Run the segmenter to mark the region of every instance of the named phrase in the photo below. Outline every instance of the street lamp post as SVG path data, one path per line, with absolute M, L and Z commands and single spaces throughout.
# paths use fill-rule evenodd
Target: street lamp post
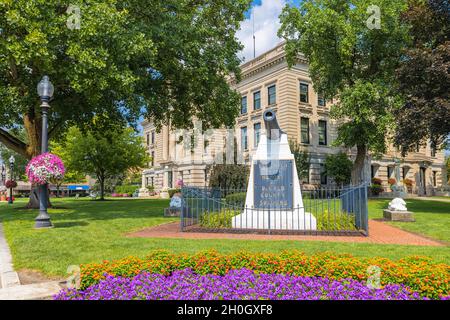
M 10 191 L 9 199 L 8 203 L 10 204 L 13 204 L 13 190 L 12 183 L 14 180 L 13 176 L 14 168 L 15 159 L 13 155 L 11 155 L 10 159 L 9 157 L 10 169 L 10 182 L 11 180 Z
M 41 100 L 42 118 L 42 125 L 41 148 L 41 154 L 48 152 L 48 110 L 50 107 L 49 102 L 52 96 L 53 96 L 54 88 L 52 84 L 49 80 L 49 76 L 44 76 L 37 86 L 37 91 L 39 96 Z M 40 185 L 39 200 L 39 215 L 35 219 L 35 228 L 49 228 L 53 227 L 50 218 L 47 211 L 48 199 L 48 188 L 47 184 Z

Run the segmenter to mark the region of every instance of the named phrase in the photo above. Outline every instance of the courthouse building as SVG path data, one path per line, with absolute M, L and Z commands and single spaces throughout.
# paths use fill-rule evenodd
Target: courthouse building
M 232 130 L 236 137 L 238 153 L 243 163 L 249 163 L 257 145 L 261 131 L 265 127 L 262 118 L 263 111 L 269 108 L 276 112 L 281 129 L 287 133 L 290 140 L 298 142 L 310 155 L 311 161 L 308 177 L 301 182 L 309 187 L 334 184 L 332 180 L 324 174 L 324 164 L 327 154 L 343 151 L 353 158 L 355 151 L 331 146 L 337 135 L 337 123 L 329 115 L 333 101 L 327 101 L 319 93 L 315 92 L 310 78 L 306 59 L 299 57 L 297 64 L 288 69 L 283 42 L 276 47 L 241 65 L 242 77 L 240 83 L 230 79 L 230 85 L 242 95 L 241 111 Z M 211 167 L 210 162 L 223 152 L 223 147 L 232 145 L 229 134 L 225 129 L 217 130 L 211 135 L 197 139 L 193 146 L 186 148 L 180 133 L 164 125 L 158 133 L 152 122 L 147 120 L 142 123 L 145 143 L 152 160 L 143 172 L 142 181 L 143 187 L 153 187 L 155 191 L 167 195 L 166 190 L 175 187 L 176 181 L 182 179 L 185 185 L 207 186 Z M 400 153 L 393 147 L 380 159 L 367 160 L 364 173 L 366 182 L 375 177 L 382 179 L 385 191 L 389 191 L 388 178 L 395 178 L 395 160 L 400 159 L 401 179 L 409 179 L 413 181 L 412 193 L 423 195 L 436 194 L 447 182 L 445 166 L 444 152 L 435 150 L 430 144 L 402 158 Z

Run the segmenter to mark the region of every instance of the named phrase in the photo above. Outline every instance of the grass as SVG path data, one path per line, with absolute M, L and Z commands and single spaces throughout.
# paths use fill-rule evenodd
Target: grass
M 450 243 L 450 202 L 431 200 L 422 200 L 406 199 L 406 205 L 409 211 L 413 211 L 416 222 L 390 222 L 388 223 L 394 226 L 414 233 L 422 234 L 431 238 Z M 383 218 L 382 210 L 386 208 L 391 200 L 387 199 L 378 199 L 369 201 L 369 219 Z
M 392 259 L 413 255 L 427 255 L 438 261 L 450 264 L 450 250 L 446 247 L 435 247 L 332 242 L 310 241 L 268 241 L 228 240 L 154 239 L 126 237 L 126 234 L 143 228 L 178 220 L 163 217 L 163 208 L 168 206 L 168 200 L 144 200 L 116 199 L 103 202 L 86 199 L 53 199 L 54 208 L 49 210 L 55 229 L 35 230 L 33 226 L 37 210 L 23 210 L 26 199 L 20 199 L 12 206 L 4 202 L 0 203 L 0 219 L 3 223 L 7 239 L 12 251 L 15 268 L 19 270 L 36 270 L 52 276 L 64 276 L 69 265 L 116 259 L 132 255 L 143 257 L 154 249 L 166 249 L 171 251 L 192 253 L 207 249 L 214 249 L 224 253 L 245 250 L 256 252 L 279 252 L 283 250 L 297 249 L 309 254 L 326 251 L 338 253 L 348 253 L 361 257 L 381 256 Z M 403 227 L 414 228 L 425 234 L 443 240 L 448 240 L 450 217 L 450 204 L 432 201 L 408 200 L 408 207 L 416 213 L 417 222 Z M 382 217 L 381 209 L 387 206 L 388 200 L 370 200 L 370 218 Z

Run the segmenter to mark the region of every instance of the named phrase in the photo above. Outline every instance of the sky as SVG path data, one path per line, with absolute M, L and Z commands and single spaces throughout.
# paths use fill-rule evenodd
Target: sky
M 252 4 L 252 8 L 246 12 L 246 19 L 241 24 L 241 29 L 238 31 L 237 36 L 240 41 L 244 46 L 244 50 L 239 53 L 239 57 L 244 59 L 244 61 L 248 61 L 254 58 L 253 49 L 253 19 L 254 23 L 256 43 L 255 47 L 257 56 L 274 47 L 282 40 L 277 36 L 277 32 L 280 26 L 279 17 L 284 6 L 288 3 L 298 5 L 301 0 L 254 0 Z

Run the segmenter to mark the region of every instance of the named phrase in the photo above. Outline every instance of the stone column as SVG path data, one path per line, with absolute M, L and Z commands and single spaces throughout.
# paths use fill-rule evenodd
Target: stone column
M 164 161 L 167 161 L 169 158 L 169 129 L 167 125 L 164 125 L 162 129 L 162 157 Z

